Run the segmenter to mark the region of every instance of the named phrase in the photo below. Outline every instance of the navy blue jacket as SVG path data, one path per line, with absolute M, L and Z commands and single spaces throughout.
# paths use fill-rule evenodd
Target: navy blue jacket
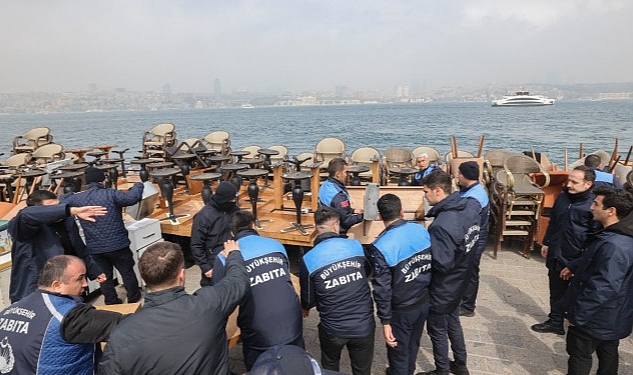
M 571 323 L 594 338 L 601 340 L 615 340 L 625 338 L 631 334 L 633 323 L 633 213 L 621 221 L 608 227 L 592 236 L 587 249 L 579 260 L 566 295 L 567 307 L 567 316 Z
M 286 250 L 279 241 L 269 238 L 259 236 L 255 230 L 240 231 L 236 236 L 250 281 L 250 290 L 240 304 L 238 319 L 243 345 L 249 348 L 262 351 L 274 345 L 281 345 L 296 342 L 302 335 L 302 318 L 300 302 L 291 281 Z M 220 253 L 216 258 L 212 280 L 215 286 L 224 276 L 224 258 Z
M 400 219 L 388 226 L 370 246 L 370 251 L 374 274 L 372 281 L 373 285 L 373 294 L 377 309 L 377 314 L 382 324 L 390 324 L 393 310 L 406 310 L 422 304 L 428 302 L 429 296 L 428 288 L 431 281 L 431 243 L 428 231 L 420 224 Z
M 228 318 L 245 295 L 249 287 L 244 263 L 239 251 L 232 251 L 226 260 L 226 277 L 217 284 L 200 288 L 193 295 L 187 294 L 183 287 L 179 286 L 145 294 L 143 308 L 138 312 L 129 316 L 112 332 L 99 366 L 99 374 L 108 375 L 135 375 L 158 374 L 181 375 L 199 374 L 218 375 L 229 375 L 228 353 L 226 327 Z
M 121 314 L 113 312 L 96 310 L 91 306 L 81 303 L 79 297 L 68 296 L 37 290 L 0 312 L 0 333 L 2 337 L 2 350 L 6 366 L 2 370 L 2 374 L 62 374 L 93 375 L 94 369 L 95 343 L 106 341 L 111 331 L 122 318 Z
M 585 247 L 588 234 L 595 231 L 599 228 L 599 224 L 594 221 L 590 208 L 594 198 L 593 190 L 591 189 L 579 194 L 569 194 L 566 188 L 558 195 L 550 214 L 550 221 L 545 235 L 543 241 L 543 245 L 549 246 L 546 262 L 548 268 L 552 269 L 558 272 L 563 268 L 569 266 L 571 261 L 580 257 Z
M 441 170 L 441 168 L 433 164 L 430 164 L 426 169 L 422 170 L 420 170 L 413 175 L 411 185 L 414 186 L 422 186 L 422 180 L 432 172 L 436 170 Z
M 339 212 L 340 218 L 340 233 L 345 234 L 354 225 L 363 221 L 365 215 L 361 214 L 355 214 L 350 202 L 350 198 L 348 193 L 346 187 L 337 180 L 329 176 L 326 181 L 321 186 L 318 194 L 319 204 L 334 208 Z
M 9 292 L 10 302 L 16 302 L 37 289 L 37 280 L 39 272 L 47 260 L 53 256 L 65 254 L 78 256 L 84 260 L 88 269 L 89 278 L 95 278 L 102 272 L 93 260 L 85 254 L 85 246 L 79 235 L 79 231 L 74 219 L 70 214 L 70 206 L 63 204 L 48 206 L 28 206 L 19 211 L 15 217 L 9 222 L 8 232 L 12 239 L 11 256 L 12 261 Z M 62 239 L 67 240 L 63 244 Z
M 300 268 L 301 298 L 302 307 L 307 311 L 316 305 L 319 312 L 320 326 L 328 335 L 343 338 L 362 338 L 373 334 L 375 326 L 370 289 L 368 284 L 367 273 L 368 262 L 366 258 L 361 243 L 356 240 L 340 238 L 337 233 L 325 233 L 318 236 L 315 241 L 316 246 L 303 256 L 303 261 Z
M 461 197 L 475 200 L 480 206 L 480 228 L 479 241 L 477 251 L 478 255 L 483 253 L 487 244 L 489 221 L 489 213 L 490 209 L 488 193 L 482 185 L 478 182 L 468 187 L 460 189 L 460 195 Z
M 82 221 L 81 224 L 83 229 L 86 242 L 86 250 L 88 254 L 99 254 L 111 252 L 123 249 L 129 247 L 130 243 L 129 237 L 122 218 L 122 211 L 123 207 L 134 205 L 141 200 L 144 187 L 143 183 L 135 183 L 131 189 L 127 192 L 105 187 L 100 183 L 91 183 L 86 190 L 78 193 L 69 193 L 63 196 L 59 201 L 74 206 L 92 206 L 99 205 L 107 208 L 107 215 L 95 217 L 95 222 Z
M 462 299 L 471 274 L 480 235 L 480 206 L 469 199 L 462 199 L 458 192 L 453 192 L 430 209 L 427 216 L 435 218 L 429 228 L 431 240 L 432 260 L 432 275 L 430 291 L 431 310 L 441 314 L 451 313 L 458 307 Z
M 223 248 L 224 242 L 230 239 L 231 235 L 229 225 L 230 217 L 234 212 L 239 211 L 239 207 L 233 202 L 225 205 L 218 205 L 213 198 L 193 217 L 192 231 L 190 242 L 190 248 L 196 264 L 200 267 L 204 274 L 213 268 L 216 256 Z

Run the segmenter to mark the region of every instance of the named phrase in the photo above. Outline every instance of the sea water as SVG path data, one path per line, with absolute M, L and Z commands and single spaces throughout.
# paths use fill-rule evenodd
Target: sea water
M 363 105 L 237 108 L 154 111 L 135 111 L 2 115 L 0 119 L 0 152 L 5 152 L 4 159 L 10 154 L 13 138 L 34 127 L 45 126 L 50 128 L 55 141 L 68 149 L 116 143 L 120 148 L 130 148 L 125 157 L 138 157 L 143 133 L 159 123 L 170 122 L 175 124 L 178 139 L 199 138 L 215 130 L 225 130 L 230 133 L 231 147 L 237 149 L 250 145 L 265 147 L 281 144 L 287 146 L 291 155 L 313 151 L 317 142 L 324 137 L 339 137 L 345 142 L 348 155 L 357 147 L 372 146 L 383 152 L 390 147 L 401 147 L 409 149 L 422 145 L 436 147 L 442 155 L 450 151 L 450 137 L 455 136 L 460 150 L 476 153 L 480 134 L 485 137 L 483 150 L 504 149 L 515 152 L 528 151 L 545 152 L 552 161 L 562 164 L 564 151 L 568 149 L 569 163 L 578 158 L 579 144 L 583 144 L 585 154 L 600 149 L 611 152 L 618 137 L 623 160 L 633 141 L 633 101 L 559 101 L 554 106 L 536 107 L 492 107 L 487 103 L 369 104 Z

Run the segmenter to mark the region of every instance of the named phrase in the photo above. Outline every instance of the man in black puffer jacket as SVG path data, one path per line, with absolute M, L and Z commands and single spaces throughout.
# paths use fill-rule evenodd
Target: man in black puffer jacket
M 144 187 L 142 183 L 135 183 L 131 189 L 127 192 L 105 187 L 103 183 L 105 176 L 101 170 L 90 166 L 85 172 L 86 190 L 78 193 L 70 193 L 63 196 L 60 202 L 73 206 L 89 206 L 98 205 L 106 207 L 107 215 L 98 218 L 93 222 L 81 222 L 85 237 L 86 245 L 86 251 L 105 273 L 107 279 L 100 286 L 106 304 L 118 304 L 123 302 L 118 298 L 113 281 L 113 266 L 117 269 L 121 275 L 127 294 L 127 302 L 132 303 L 141 300 L 141 295 L 138 280 L 134 271 L 134 261 L 127 230 L 124 225 L 121 208 L 133 205 L 141 200 Z
M 593 351 L 597 352 L 599 361 L 598 374 L 617 374 L 619 359 L 618 350 L 619 340 L 627 337 L 631 334 L 633 325 L 633 213 L 633 197 L 629 193 L 607 186 L 595 188 L 596 197 L 591 207 L 594 219 L 605 228 L 591 237 L 587 249 L 579 260 L 571 264 L 569 269 L 565 269 L 561 276 L 566 279 L 573 277 L 565 298 L 567 315 L 570 325 L 567 336 L 567 351 L 570 356 L 568 362 L 568 375 L 587 374 L 591 371 Z
M 230 239 L 231 235 L 229 225 L 231 215 L 240 209 L 236 204 L 237 188 L 231 182 L 221 182 L 216 189 L 215 193 L 206 205 L 194 216 L 193 221 L 190 246 L 195 263 L 200 267 L 202 273 L 201 277 L 200 286 L 206 286 L 211 285 L 211 279 L 216 255 L 222 250 L 224 241 Z

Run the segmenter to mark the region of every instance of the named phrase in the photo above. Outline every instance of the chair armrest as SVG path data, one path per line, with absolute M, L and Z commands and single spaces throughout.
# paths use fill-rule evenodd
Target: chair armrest
M 20 140 L 22 140 L 26 139 L 21 136 L 16 136 L 13 141 L 13 147 L 22 146 L 26 143 L 20 143 Z
M 550 175 L 545 171 L 541 169 L 541 171 L 540 173 L 544 176 L 545 180 L 544 184 L 543 185 L 539 185 L 535 183 L 533 184 L 541 189 L 542 189 L 549 186 L 550 184 Z

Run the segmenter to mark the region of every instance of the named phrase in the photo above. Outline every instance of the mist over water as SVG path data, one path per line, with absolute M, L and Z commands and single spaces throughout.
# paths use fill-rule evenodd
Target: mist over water
M 4 158 L 10 154 L 13 137 L 39 125 L 49 127 L 56 143 L 62 144 L 66 149 L 116 143 L 120 148 L 131 148 L 124 156 L 131 158 L 139 155 L 143 133 L 162 121 L 175 123 L 178 138 L 202 137 L 212 131 L 223 130 L 230 132 L 232 149 L 238 149 L 253 144 L 265 147 L 281 143 L 289 148 L 291 155 L 313 151 L 317 142 L 324 137 L 338 137 L 344 140 L 348 154 L 360 146 L 374 146 L 382 152 L 391 147 L 403 147 L 409 149 L 422 145 L 436 147 L 442 155 L 450 151 L 450 135 L 456 136 L 459 149 L 476 153 L 479 135 L 486 136 L 483 150 L 504 149 L 516 152 L 533 150 L 546 153 L 550 159 L 562 166 L 564 149 L 568 149 L 570 163 L 577 158 L 579 145 L 583 142 L 585 154 L 602 148 L 611 153 L 616 136 L 620 142 L 620 153 L 623 159 L 633 142 L 633 105 L 632 101 L 558 102 L 554 106 L 513 108 L 493 107 L 486 103 L 440 103 L 371 105 L 239 108 L 174 111 L 104 112 L 9 115 L 0 116 L 0 151 L 5 153 Z

